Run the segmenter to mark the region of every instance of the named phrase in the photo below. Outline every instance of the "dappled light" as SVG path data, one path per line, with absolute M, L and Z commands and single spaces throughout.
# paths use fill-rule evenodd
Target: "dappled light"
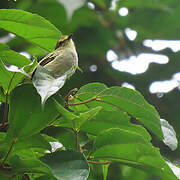
M 128 9 L 129 8 L 123 7 L 121 8 L 120 8 L 118 12 L 120 16 L 127 16 L 129 12 Z
M 165 64 L 167 64 L 169 60 L 167 56 L 158 54 L 152 54 L 144 53 L 140 54 L 137 56 L 132 56 L 128 59 L 123 59 L 118 60 L 116 59 L 117 57 L 113 51 L 108 51 L 107 53 L 107 57 L 108 61 L 112 62 L 111 64 L 113 68 L 117 70 L 122 72 L 126 72 L 130 73 L 134 75 L 139 74 L 146 72 L 148 68 L 150 63 Z
M 135 87 L 131 84 L 127 82 L 125 82 L 120 85 L 123 87 L 125 87 L 135 90 Z
M 155 51 L 160 51 L 164 49 L 169 48 L 174 52 L 176 52 L 180 51 L 180 40 L 154 40 L 146 39 L 148 40 L 144 40 L 143 45 L 144 43 L 144 46 L 152 48 Z
M 131 29 L 132 28 L 126 28 L 125 31 L 126 35 L 130 41 L 134 41 L 136 39 L 137 33 L 136 31 Z

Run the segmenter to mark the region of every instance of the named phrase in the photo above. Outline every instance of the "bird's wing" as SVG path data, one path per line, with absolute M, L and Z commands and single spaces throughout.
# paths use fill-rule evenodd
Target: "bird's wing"
M 50 53 L 41 60 L 40 60 L 39 64 L 42 66 L 43 66 L 54 60 L 54 59 L 56 56 L 57 55 L 53 52 L 54 53 Z M 37 69 L 36 67 L 32 73 L 31 78 L 32 79 Z
M 45 57 L 38 63 L 42 66 L 43 66 L 47 64 L 55 59 L 56 55 L 55 53 L 51 53 L 49 54 Z

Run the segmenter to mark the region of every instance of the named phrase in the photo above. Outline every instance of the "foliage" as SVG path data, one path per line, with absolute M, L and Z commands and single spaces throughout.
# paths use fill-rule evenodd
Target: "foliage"
M 124 27 L 131 24 L 133 28 L 143 32 L 137 41 L 147 36 L 153 38 L 168 37 L 169 33 L 162 29 L 162 33 L 158 33 L 154 35 L 154 27 L 147 24 L 143 19 L 150 14 L 161 16 L 165 13 L 169 12 L 168 6 L 173 6 L 172 2 L 167 1 L 166 6 L 162 2 L 158 3 L 155 1 L 145 4 L 140 1 L 119 1 L 116 6 L 120 7 L 125 6 L 131 8 L 139 8 L 134 14 L 138 16 L 134 23 L 132 15 L 124 19 L 113 20 L 117 18 L 116 11 L 111 11 L 107 15 L 105 9 L 110 7 L 112 2 L 94 0 L 92 1 L 96 6 L 97 11 L 89 10 L 84 1 L 79 1 L 80 5 L 76 8 L 72 10 L 68 8 L 68 20 L 66 20 L 66 13 L 62 5 L 54 0 L 39 0 L 35 5 L 31 2 L 20 1 L 16 4 L 15 2 L 10 2 L 10 6 L 27 10 L 9 9 L 0 9 L 0 27 L 4 29 L 2 32 L 10 32 L 18 36 L 7 44 L 0 43 L 0 83 L 1 87 L 0 96 L 0 101 L 4 102 L 3 111 L 3 118 L 0 126 L 1 130 L 0 137 L 0 173 L 1 179 L 29 179 L 36 180 L 77 179 L 81 180 L 90 179 L 108 179 L 113 177 L 113 168 L 114 164 L 121 170 L 122 174 L 116 175 L 120 178 L 132 179 L 132 173 L 138 177 L 140 173 L 141 179 L 157 176 L 163 179 L 170 180 L 178 179 L 174 170 L 177 166 L 166 159 L 161 154 L 159 149 L 152 144 L 151 134 L 155 135 L 158 140 L 165 142 L 173 151 L 177 146 L 177 142 L 174 130 L 165 120 L 160 120 L 159 114 L 155 108 L 146 101 L 140 92 L 128 88 L 117 86 L 108 87 L 103 83 L 85 83 L 77 90 L 70 90 L 80 85 L 77 81 L 77 86 L 73 84 L 69 88 L 63 87 L 64 98 L 58 93 L 50 97 L 48 95 L 46 102 L 42 108 L 40 97 L 32 83 L 21 82 L 25 78 L 25 74 L 18 70 L 14 71 L 7 68 L 7 64 L 14 65 L 28 73 L 34 68 L 24 69 L 31 66 L 31 60 L 18 53 L 10 48 L 22 43 L 26 44 L 24 50 L 28 52 L 32 55 L 41 56 L 47 51 L 51 52 L 55 45 L 56 41 L 64 32 L 77 31 L 77 38 L 79 33 L 82 39 L 86 37 L 81 43 L 77 41 L 77 46 L 82 54 L 82 57 L 86 55 L 91 56 L 97 55 L 101 61 L 103 54 L 110 46 L 116 42 L 112 29 L 106 27 L 102 32 L 102 26 L 110 27 L 112 23 L 115 29 L 121 25 Z M 78 29 L 81 24 L 85 24 L 84 29 L 91 32 L 94 36 L 87 36 L 83 29 Z M 167 23 L 166 20 L 161 21 L 161 29 Z M 176 38 L 175 32 L 168 38 Z M 46 12 L 47 8 L 51 13 L 47 16 Z M 63 18 L 54 18 L 54 13 L 58 16 Z M 53 145 L 52 141 L 58 143 L 58 146 Z M 168 19 L 173 19 L 174 15 L 173 13 Z M 141 26 L 137 25 L 139 21 L 143 22 Z M 177 29 L 175 23 L 172 31 Z M 149 12 L 143 8 L 151 8 Z M 97 30 L 91 25 L 96 24 Z M 96 46 L 91 46 L 91 42 L 96 44 Z M 39 15 L 35 14 L 38 8 Z M 171 137 L 171 142 L 167 141 Z M 70 84 L 71 80 L 66 83 Z M 142 12 L 144 16 L 140 15 Z

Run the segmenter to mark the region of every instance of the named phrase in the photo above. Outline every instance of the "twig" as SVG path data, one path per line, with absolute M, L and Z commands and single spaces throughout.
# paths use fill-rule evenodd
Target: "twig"
M 82 102 L 84 101 L 82 100 L 78 97 L 76 97 L 74 98 Z M 83 104 L 86 105 L 87 108 L 90 108 L 88 104 Z
M 9 122 L 2 122 L 4 123 L 0 123 L 0 129 L 5 127 L 9 125 Z
M 14 143 L 15 145 L 16 140 L 14 139 L 11 143 L 11 145 L 3 160 L 1 163 L 1 166 L 4 166 L 4 164 L 7 159 L 9 155 L 12 150 Z
M 4 174 L 0 174 L 0 176 L 4 177 L 5 178 L 9 178 L 10 179 L 16 177 L 16 174 L 8 176 L 9 175 Z
M 65 103 L 67 106 L 69 99 L 70 95 L 74 96 L 77 92 L 78 90 L 79 89 L 75 88 L 71 90 L 70 90 L 68 94 L 66 95 L 64 99 L 65 99 Z
M 97 98 L 93 98 L 82 102 L 70 104 L 67 104 L 67 106 L 72 106 L 85 104 L 90 102 L 93 101 L 97 100 Z
M 102 162 L 90 161 L 87 162 L 91 164 L 96 164 L 103 165 L 110 164 L 110 161 Z

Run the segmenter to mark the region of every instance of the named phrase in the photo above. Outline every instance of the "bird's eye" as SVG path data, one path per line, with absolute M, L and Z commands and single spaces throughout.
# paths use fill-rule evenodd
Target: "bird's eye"
M 62 45 L 63 41 L 59 41 L 56 43 L 55 50 Z

